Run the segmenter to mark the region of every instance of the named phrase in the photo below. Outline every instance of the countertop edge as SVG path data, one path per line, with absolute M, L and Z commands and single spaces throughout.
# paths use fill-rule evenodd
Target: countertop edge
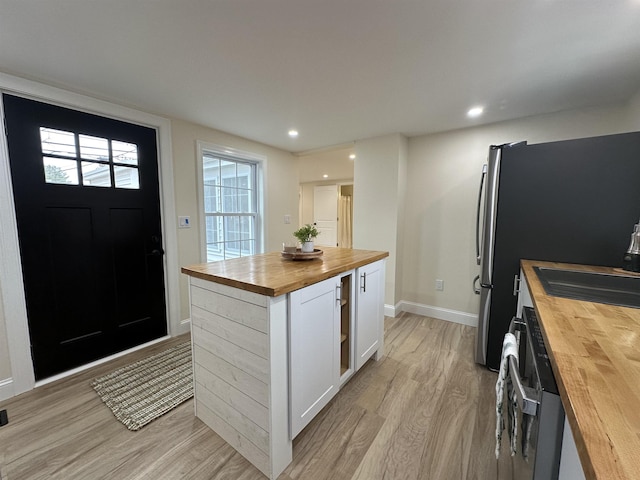
M 275 297 L 281 295 L 281 293 L 277 293 L 277 289 L 270 288 L 265 286 L 252 284 L 224 277 L 225 276 L 215 275 L 190 269 L 190 267 L 182 267 L 180 272 L 186 275 L 203 280 L 208 281 L 240 289 L 267 296 Z
M 321 272 L 312 272 L 304 281 L 296 280 L 273 287 L 227 277 L 223 275 L 210 273 L 199 270 L 203 264 L 185 266 L 180 269 L 183 274 L 204 280 L 213 282 L 267 296 L 277 297 L 319 282 L 335 276 L 347 271 L 381 260 L 388 257 L 389 253 L 385 251 L 360 250 L 367 253 L 368 257 L 350 261 L 347 263 L 341 264 Z M 299 265 L 309 265 L 316 260 L 310 260 L 303 262 L 294 262 Z M 290 260 L 284 260 L 282 261 L 293 262 Z
M 586 474 L 588 474 L 587 478 L 596 478 L 596 476 L 590 456 L 583 436 L 577 420 L 574 408 L 559 370 L 555 352 L 550 347 L 547 351 L 566 416 L 571 427 L 582 467 Z M 540 262 L 522 260 L 521 264 L 534 307 L 540 317 L 539 322 L 545 343 L 548 345 L 549 341 L 548 333 L 545 327 L 543 317 L 539 312 L 540 308 L 536 300 L 537 295 L 535 292 L 540 289 L 544 290 L 533 268 L 535 266 L 540 264 Z

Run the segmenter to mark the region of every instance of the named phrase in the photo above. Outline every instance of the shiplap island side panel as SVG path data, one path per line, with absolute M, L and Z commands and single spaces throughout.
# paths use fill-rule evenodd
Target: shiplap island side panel
M 189 276 L 190 290 L 196 415 L 268 477 L 275 480 L 292 460 L 292 438 L 290 434 L 289 357 L 290 293 L 384 259 L 389 254 L 385 252 L 332 248 L 327 248 L 321 258 L 309 261 L 291 261 L 282 259 L 279 252 L 186 267 L 181 271 Z M 382 290 L 379 299 L 381 313 L 384 301 Z M 376 351 L 376 360 L 384 353 Z M 382 324 L 383 318 L 371 319 Z M 383 344 L 380 338 L 380 351 Z

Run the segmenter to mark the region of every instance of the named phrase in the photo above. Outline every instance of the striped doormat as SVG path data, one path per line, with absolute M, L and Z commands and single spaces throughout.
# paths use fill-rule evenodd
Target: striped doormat
M 193 383 L 190 342 L 185 342 L 169 349 L 119 369 L 111 373 L 93 380 L 92 386 L 105 404 L 111 409 L 116 418 L 130 430 L 136 431 L 183 402 L 193 397 Z

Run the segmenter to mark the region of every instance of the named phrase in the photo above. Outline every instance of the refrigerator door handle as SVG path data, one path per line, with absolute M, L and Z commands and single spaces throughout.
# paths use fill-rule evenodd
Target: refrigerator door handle
M 480 287 L 478 286 L 478 282 L 480 279 L 480 275 L 478 275 L 474 278 L 473 283 L 473 288 L 474 292 L 476 295 L 480 295 L 481 291 Z
M 477 205 L 476 228 L 476 255 L 477 265 L 481 265 L 480 242 L 480 222 L 481 202 L 483 190 L 484 181 L 487 174 L 487 164 L 484 164 L 483 167 L 482 172 L 479 189 Z

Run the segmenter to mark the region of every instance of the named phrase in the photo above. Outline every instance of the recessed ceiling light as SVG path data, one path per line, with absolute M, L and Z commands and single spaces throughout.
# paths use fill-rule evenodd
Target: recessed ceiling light
M 297 137 L 298 135 L 298 131 L 294 129 L 290 129 L 292 130 L 289 130 L 288 135 L 293 138 Z
M 467 115 L 469 117 L 474 118 L 480 116 L 483 112 L 483 107 L 477 106 L 478 107 L 474 107 L 468 110 Z
M 349 155 L 349 158 L 352 160 L 356 158 L 356 155 L 352 153 L 352 154 Z
M 329 175 L 325 174 L 324 173 L 323 178 L 328 178 L 328 176 Z

